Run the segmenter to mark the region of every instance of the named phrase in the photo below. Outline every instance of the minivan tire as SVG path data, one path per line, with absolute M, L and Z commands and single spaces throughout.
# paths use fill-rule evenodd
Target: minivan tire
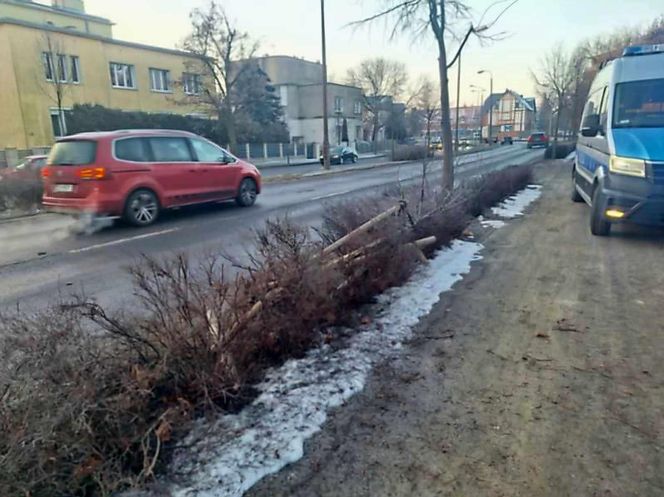
M 148 189 L 139 189 L 130 194 L 125 204 L 124 214 L 124 218 L 130 225 L 141 227 L 149 226 L 155 222 L 159 216 L 160 212 L 160 208 L 159 201 L 155 193 Z
M 572 174 L 572 185 L 571 200 L 576 203 L 579 203 L 584 201 L 583 197 L 580 195 L 576 187 L 577 187 L 576 176 L 576 172 L 575 170 Z
M 241 182 L 236 200 L 237 204 L 242 207 L 249 207 L 255 204 L 258 193 L 256 183 L 253 179 L 245 178 Z
M 604 218 L 604 210 L 603 201 L 600 188 L 596 187 L 593 193 L 590 223 L 591 233 L 596 236 L 609 236 L 611 228 L 611 223 Z

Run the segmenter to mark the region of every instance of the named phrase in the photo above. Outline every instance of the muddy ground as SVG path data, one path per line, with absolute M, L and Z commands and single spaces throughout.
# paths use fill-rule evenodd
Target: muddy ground
M 497 230 L 474 228 L 487 249 L 468 277 L 455 286 L 420 325 L 415 337 L 398 360 L 376 369 L 365 391 L 332 414 L 323 431 L 308 442 L 304 459 L 256 485 L 247 495 L 258 497 L 297 496 L 418 496 L 492 497 L 539 496 L 664 496 L 664 232 L 622 227 L 606 240 L 589 235 L 587 206 L 570 202 L 569 163 L 545 163 L 537 169 L 538 180 L 544 185 L 543 195 L 527 216 Z

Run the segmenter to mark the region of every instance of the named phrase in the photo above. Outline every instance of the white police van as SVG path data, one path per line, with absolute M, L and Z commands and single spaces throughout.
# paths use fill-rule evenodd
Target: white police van
M 592 234 L 600 236 L 608 236 L 612 223 L 623 222 L 664 226 L 664 44 L 627 47 L 622 57 L 608 62 L 593 81 L 585 108 L 578 140 L 573 173 L 572 201 L 586 202 L 592 207 L 590 224 Z

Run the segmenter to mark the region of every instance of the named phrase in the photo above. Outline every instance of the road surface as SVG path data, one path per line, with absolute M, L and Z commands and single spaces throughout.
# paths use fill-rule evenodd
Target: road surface
M 367 191 L 384 188 L 398 180 L 403 182 L 414 181 L 421 175 L 421 164 L 407 164 L 309 178 L 266 185 L 255 207 L 247 209 L 238 208 L 232 203 L 183 209 L 165 214 L 157 224 L 147 229 L 138 229 L 122 226 L 105 229 L 88 236 L 73 236 L 69 234 L 70 218 L 54 215 L 39 216 L 18 222 L 0 224 L 1 251 L 0 256 L 0 309 L 17 308 L 36 310 L 74 293 L 83 294 L 104 304 L 116 306 L 132 305 L 131 287 L 126 268 L 138 260 L 141 254 L 160 256 L 186 251 L 195 257 L 223 251 L 238 256 L 251 240 L 252 228 L 261 226 L 269 217 L 286 215 L 298 222 L 313 226 L 318 224 L 326 203 L 349 197 L 366 195 Z M 542 151 L 529 151 L 522 144 L 461 157 L 456 177 L 462 178 L 511 165 L 530 161 L 542 155 Z M 440 163 L 435 163 L 429 175 L 432 182 L 440 178 Z
M 255 486 L 246 497 L 458 497 L 655 497 L 664 495 L 664 362 L 662 358 L 664 283 L 664 231 L 633 227 L 615 228 L 610 239 L 590 236 L 587 206 L 570 202 L 570 165 L 545 162 L 538 172 L 544 194 L 527 216 L 497 230 L 473 226 L 474 235 L 484 243 L 483 260 L 474 264 L 471 273 L 453 288 L 415 330 L 415 338 L 402 352 L 399 359 L 376 369 L 365 390 L 330 416 L 323 430 L 305 445 L 305 458 Z

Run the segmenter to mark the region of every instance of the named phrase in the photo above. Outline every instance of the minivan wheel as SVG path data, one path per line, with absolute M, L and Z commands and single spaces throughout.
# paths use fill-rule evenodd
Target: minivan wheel
M 582 202 L 584 201 L 583 197 L 580 195 L 576 187 L 577 187 L 576 175 L 576 171 L 575 170 L 572 174 L 572 184 L 571 199 L 572 201 L 577 203 Z
M 238 197 L 236 199 L 237 204 L 243 207 L 248 207 L 252 206 L 256 202 L 257 194 L 257 186 L 254 180 L 249 178 L 245 178 L 240 185 Z
M 596 187 L 593 194 L 590 222 L 591 233 L 596 236 L 608 236 L 611 228 L 611 223 L 604 218 L 604 202 L 602 197 L 600 188 Z
M 127 222 L 133 225 L 142 227 L 150 225 L 156 221 L 160 212 L 159 202 L 154 192 L 146 189 L 141 189 L 132 193 L 128 198 L 125 206 L 124 217 Z

